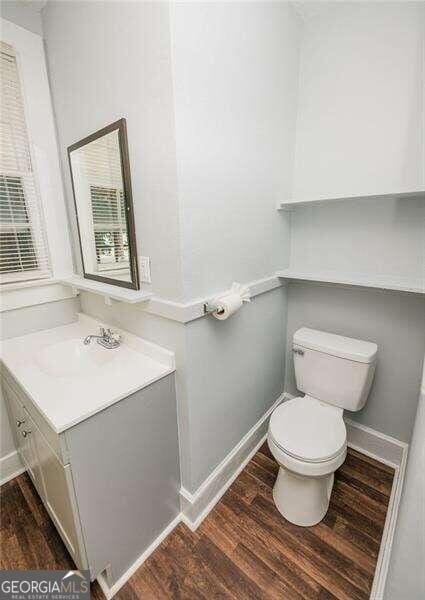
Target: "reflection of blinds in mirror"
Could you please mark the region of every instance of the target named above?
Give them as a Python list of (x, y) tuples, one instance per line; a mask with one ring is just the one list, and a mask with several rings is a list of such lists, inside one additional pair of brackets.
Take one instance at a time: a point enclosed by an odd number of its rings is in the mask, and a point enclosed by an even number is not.
[(100, 270), (103, 269), (126, 268), (129, 264), (129, 252), (124, 200), (123, 192), (113, 188), (108, 188), (96, 186), (90, 186), (90, 191), (94, 231), (96, 257), (96, 261)]
[(1, 43), (1, 91), (0, 166), (0, 271), (3, 284), (42, 278), (50, 276), (50, 262), (41, 205), (31, 159), (31, 155), (16, 57), (11, 46)]
[(81, 168), (84, 172), (86, 179), (93, 185), (97, 185), (116, 189), (119, 191), (123, 191), (120, 153), (118, 137), (118, 132), (114, 131), (98, 139), (91, 142), (78, 150), (79, 162)]

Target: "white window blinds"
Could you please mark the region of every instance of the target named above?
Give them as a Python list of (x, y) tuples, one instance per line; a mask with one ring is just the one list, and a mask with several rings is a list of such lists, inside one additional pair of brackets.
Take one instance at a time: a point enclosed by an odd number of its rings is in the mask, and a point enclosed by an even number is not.
[(96, 254), (96, 259), (99, 270), (105, 270), (117, 268), (124, 268), (129, 266), (129, 253), (123, 192), (113, 188), (108, 188), (92, 185), (90, 187)]
[(0, 132), (0, 275), (2, 283), (25, 281), (49, 277), (51, 273), (49, 256), (43, 216), (36, 178), (32, 164), (29, 139), (25, 118), (24, 107), (16, 57), (12, 47), (1, 42), (1, 60), (0, 75), (1, 79)]

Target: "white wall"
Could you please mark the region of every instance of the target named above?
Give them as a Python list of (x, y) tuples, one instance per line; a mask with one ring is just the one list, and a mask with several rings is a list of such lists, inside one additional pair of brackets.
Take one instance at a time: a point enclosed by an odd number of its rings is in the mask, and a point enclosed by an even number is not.
[(309, 273), (319, 273), (333, 271), (341, 275), (360, 274), (379, 281), (379, 277), (384, 276), (398, 280), (405, 279), (425, 288), (425, 198), (410, 198), (401, 200), (375, 199), (354, 200), (327, 206), (311, 208), (298, 208), (292, 213), (291, 244), (291, 268)]
[(68, 146), (89, 134), (122, 117), (127, 119), (130, 162), (138, 253), (150, 256), (155, 292), (163, 297), (177, 299), (182, 295), (180, 269), (179, 220), (177, 200), (173, 97), (171, 73), (169, 19), (167, 3), (141, 2), (52, 2), (48, 3), (43, 12), (43, 22), (52, 93), (55, 108), (65, 184), (74, 234), (75, 260), (80, 265), (80, 260), (68, 162), (66, 150)]
[(347, 414), (350, 418), (379, 431), (406, 442), (410, 441), (419, 394), (423, 358), (425, 351), (425, 300), (418, 294), (396, 293), (367, 289), (355, 289), (330, 285), (297, 283), (289, 285), (289, 297), (287, 335), (287, 371), (285, 389), (291, 393), (297, 394), (294, 376), (291, 344), (294, 333), (301, 325), (359, 339), (376, 342), (378, 346), (378, 362), (372, 387), (367, 403), (361, 411)]
[(424, 129), (423, 106), (424, 83), (423, 62), (423, 42), (425, 15), (424, 2), (314, 2), (307, 5), (302, 48), (298, 122), (293, 197), (299, 199), (322, 196), (346, 196), (391, 192), (424, 186)]
[[(151, 257), (153, 290), (162, 297), (178, 301), (182, 296), (181, 258), (175, 151), (174, 113), (171, 66), (169, 10), (167, 3), (121, 2), (71, 2), (49, 2), (43, 12), (43, 23), (53, 99), (63, 162), (63, 171), (70, 217), (74, 232), (74, 251), (80, 268), (79, 248), (66, 148), (75, 141), (121, 117), (127, 118), (127, 126), (138, 253)], [(184, 329), (181, 324), (144, 313), (140, 307), (118, 303), (106, 308), (102, 298), (83, 292), (81, 299), (83, 311), (160, 344), (176, 353), (177, 368), (176, 379), (180, 415), (185, 386), (184, 351)]]
[[(300, 23), (289, 3), (206, 3), (173, 3), (172, 8), (172, 48), (175, 103), (179, 202), (181, 211), (184, 294), (186, 300), (209, 295), (229, 287), (233, 281), (248, 282), (272, 274), (289, 256), (289, 221), (275, 211), (278, 201), (289, 193), (292, 174), (298, 77)], [(281, 289), (257, 298), (226, 323), (207, 318), (190, 323), (186, 328), (186, 351), (187, 393), (185, 409), (188, 437), (182, 441), (190, 464), (184, 466), (183, 485), (192, 493), (270, 406), (283, 390), (284, 362), (283, 336), (285, 331), (286, 293)]]
[(290, 3), (243, 2), (239, 3), (201, 2), (197, 3), (173, 3), (172, 8), (172, 46), (175, 101), (179, 199), (181, 205), (185, 298), (195, 298), (228, 287), (233, 280), (250, 281), (272, 273), (279, 267), (288, 251), (288, 221), (276, 214), (275, 206), (290, 193), (292, 175), (298, 78), (300, 25)]
[(27, 335), (44, 329), (48, 329), (71, 323), (77, 320), (77, 313), (80, 307), (80, 303), (78, 298), (70, 298), (70, 299), (44, 303), (4, 312), (1, 315), (1, 329), (0, 340)]
[[(420, 100), (424, 85), (421, 56), (424, 40), (424, 3), (360, 3), (304, 3), (305, 18), (302, 41), (294, 184), (294, 199), (343, 196), (390, 192), (423, 185), (423, 106)], [(377, 342), (380, 348), (378, 369), (368, 403), (362, 411), (350, 416), (366, 425), (405, 441), (410, 440), (417, 403), (422, 359), (424, 351), (425, 302), (422, 296), (319, 285), (290, 285), (288, 315), (288, 364), (286, 384), (287, 391), (296, 392), (290, 347), (293, 332), (302, 325)], [(291, 269), (309, 273), (333, 272), (347, 278), (351, 275), (368, 276), (377, 283), (381, 277), (407, 280), (419, 286), (425, 286), (425, 203), (423, 198), (399, 200), (362, 199), (325, 206), (295, 209), (291, 216)]]
[[(44, 12), (44, 26), (54, 103), (62, 152), (71, 143), (120, 116), (127, 116), (138, 244), (143, 253), (152, 257), (152, 286), (156, 294), (174, 301), (187, 301), (225, 289), (235, 280), (246, 282), (271, 275), (289, 251), (288, 223), (274, 210), (278, 200), (290, 187), (295, 122), (299, 23), (290, 6), (284, 3), (205, 4), (172, 4), (170, 21), (167, 3), (49, 2)], [(177, 355), (177, 388), (182, 482), (192, 492), (265, 412), (283, 389), (285, 294), (280, 289), (260, 296), (227, 323), (219, 323), (207, 318), (185, 325), (144, 313), (142, 309), (121, 304), (105, 307), (101, 299), (83, 293), (82, 310), (171, 348)], [(64, 178), (69, 181), (68, 167), (64, 161)], [(67, 183), (68, 201), (73, 200)]]

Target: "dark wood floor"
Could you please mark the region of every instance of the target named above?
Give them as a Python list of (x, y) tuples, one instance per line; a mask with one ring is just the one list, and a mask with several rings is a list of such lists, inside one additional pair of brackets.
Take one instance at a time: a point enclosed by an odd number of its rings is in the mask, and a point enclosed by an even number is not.
[[(3, 485), (0, 489), (0, 570), (14, 569), (19, 570), (55, 569), (60, 570), (75, 569), (75, 565), (41, 501), (28, 475), (25, 473)], [(91, 587), (92, 596), (93, 600), (106, 600), (96, 581)]]
[[(277, 472), (277, 466), (265, 444), (194, 533), (181, 524), (174, 530), (116, 595), (118, 600), (209, 599), (319, 599), (363, 600), (369, 597), (394, 474), (392, 469), (350, 449), (345, 463), (337, 472), (329, 510), (324, 520), (314, 527), (300, 528), (286, 521), (275, 508), (272, 498), (272, 489)], [(1, 523), (2, 549), (0, 565), (3, 569), (69, 568), (72, 562), (38, 498), (27, 475), (22, 475), (1, 488)], [(93, 597), (100, 599), (103, 595), (96, 584), (92, 590)]]

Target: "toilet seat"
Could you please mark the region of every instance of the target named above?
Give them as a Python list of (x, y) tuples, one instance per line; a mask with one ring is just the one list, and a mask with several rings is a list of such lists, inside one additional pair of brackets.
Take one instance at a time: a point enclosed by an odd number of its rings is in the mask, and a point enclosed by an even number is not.
[(312, 397), (305, 396), (293, 399), (283, 403), (272, 414), (269, 426), (269, 437), (275, 446), (288, 457), (306, 463), (320, 463), (331, 462), (346, 451), (346, 430), (344, 422), (342, 409), (324, 403)]

